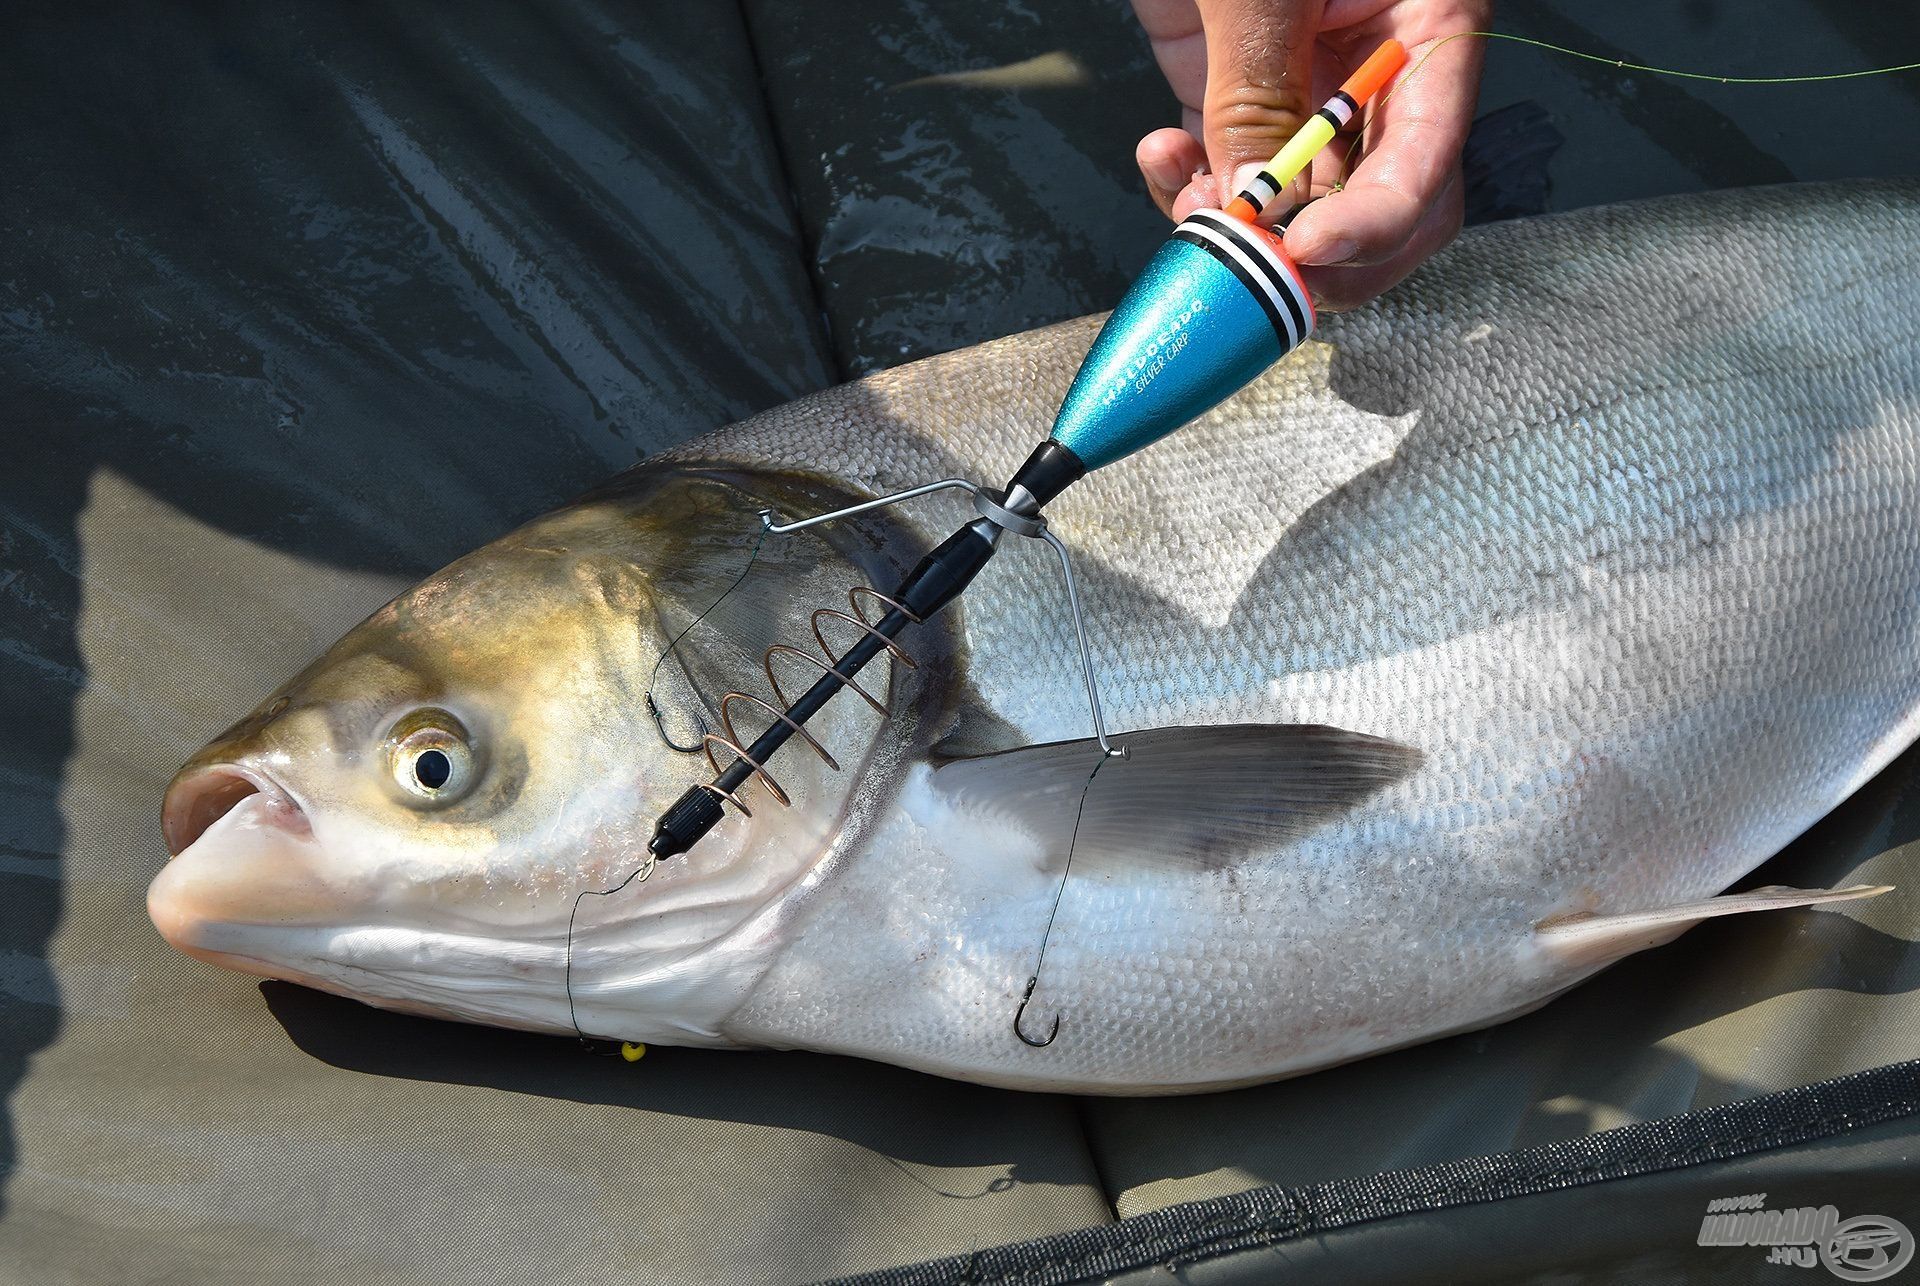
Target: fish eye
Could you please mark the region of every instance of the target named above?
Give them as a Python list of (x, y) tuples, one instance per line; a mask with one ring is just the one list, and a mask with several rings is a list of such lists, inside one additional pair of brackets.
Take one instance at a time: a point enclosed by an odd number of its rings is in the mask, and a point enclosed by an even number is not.
[(475, 757), (467, 731), (457, 718), (442, 709), (416, 710), (398, 721), (385, 740), (387, 767), (398, 788), (412, 801), (433, 805), (446, 804), (464, 795), (475, 777)]
[(413, 760), (413, 771), (415, 782), (430, 790), (440, 790), (448, 784), (453, 772), (451, 760), (445, 752), (436, 748), (429, 748), (420, 752)]

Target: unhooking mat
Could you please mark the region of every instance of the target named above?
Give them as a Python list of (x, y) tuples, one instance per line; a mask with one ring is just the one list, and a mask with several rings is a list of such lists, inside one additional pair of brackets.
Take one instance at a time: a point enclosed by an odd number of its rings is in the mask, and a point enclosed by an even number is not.
[[(633, 1066), (570, 1042), (409, 1018), (203, 966), (164, 947), (143, 915), (143, 888), (160, 862), (158, 798), (179, 760), (403, 584), (661, 446), (860, 371), (1106, 306), (1165, 231), (1131, 173), (1132, 141), (1174, 112), (1124, 4), (1085, 0), (1048, 5), (611, 4), (418, 6), (268, 3), (100, 11), (13, 4), (0, 48), (0, 1031), (0, 1280), (16, 1282), (783, 1282), (886, 1269), (899, 1281), (1259, 1281), (1760, 1278), (1769, 1250), (1696, 1245), (1709, 1202), (1747, 1197), (1920, 1223), (1915, 1055), (1920, 1049), (1920, 897), (1711, 923), (1512, 1024), (1275, 1085), (1181, 1100), (1114, 1101), (1003, 1093), (836, 1057), (655, 1049)], [(1920, 127), (1913, 82), (1857, 83), (1846, 100), (1871, 131), (1808, 128), (1832, 103), (1821, 89), (1740, 96), (1494, 50), (1484, 106), (1535, 99), (1569, 139), (1551, 176), (1562, 203), (1693, 187), (1891, 171)], [(1905, 6), (1782, 0), (1764, 10), (1697, 5), (1532, 6), (1507, 18), (1526, 33), (1613, 54), (1764, 68), (1880, 63), (1915, 23)], [(1908, 754), (1754, 881), (1920, 885), (1920, 755)]]

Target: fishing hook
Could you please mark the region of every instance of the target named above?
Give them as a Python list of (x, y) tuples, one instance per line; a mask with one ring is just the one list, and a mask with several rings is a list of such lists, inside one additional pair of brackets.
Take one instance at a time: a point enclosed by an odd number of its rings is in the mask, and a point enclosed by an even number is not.
[(705, 745), (704, 738), (711, 730), (702, 712), (696, 709), (692, 713), (699, 726), (699, 734), (691, 744), (683, 745), (675, 741), (666, 726), (663, 712), (650, 689), (644, 695), (645, 704), (655, 724), (657, 732), (666, 746), (679, 753), (699, 753)]
[(692, 743), (684, 745), (675, 741), (666, 726), (664, 713), (653, 694), (652, 685), (658, 680), (661, 668), (669, 656), (674, 656), (688, 682), (702, 702), (707, 699), (677, 653), (680, 645), (694, 629), (743, 583), (755, 564), (767, 533), (763, 530), (756, 539), (746, 564), (731, 584), (677, 634), (657, 658), (649, 677), (649, 685), (644, 694), (644, 702), (663, 743), (676, 752), (685, 754), (698, 753), (706, 747), (711, 728), (703, 712), (697, 708), (692, 711), (692, 716), (699, 726), (698, 736)]
[(1077, 844), (1077, 837), (1087, 797), (1094, 779), (1111, 757), (1126, 758), (1125, 753), (1106, 748), (1103, 737), (1101, 744), (1105, 753), (1095, 763), (1084, 784), (1059, 885), (1056, 891), (1036, 959), (1034, 972), (1029, 978), (1013, 1017), (1012, 1026), (1015, 1035), (1022, 1043), (1032, 1048), (1046, 1048), (1057, 1038), (1062, 1017), (1057, 1013), (1045, 1039), (1034, 1039), (1027, 1034), (1022, 1025), (1025, 1012), (1036, 989), (1062, 898), (1066, 889)]
[(1044, 1048), (1051, 1044), (1057, 1036), (1061, 1025), (1061, 1016), (1056, 1013), (1050, 1031), (1044, 1039), (1035, 1039), (1026, 1034), (1022, 1027), (1022, 1021), (1028, 1005), (1037, 985), (1039, 975), (1036, 973), (1028, 979), (1022, 998), (1015, 1012), (1012, 1025), (1014, 1033), (1018, 1039), (1028, 1046), (1034, 1048)]

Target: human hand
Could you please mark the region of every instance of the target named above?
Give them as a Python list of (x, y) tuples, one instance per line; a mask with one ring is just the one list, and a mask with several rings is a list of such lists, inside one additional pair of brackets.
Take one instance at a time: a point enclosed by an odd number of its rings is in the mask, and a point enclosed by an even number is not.
[[(1457, 33), (1486, 29), (1490, 0), (1132, 0), (1162, 70), (1183, 105), (1183, 128), (1159, 129), (1142, 138), (1135, 154), (1154, 202), (1176, 222), (1198, 207), (1223, 207), (1381, 42), (1392, 37), (1406, 46), (1413, 75), (1406, 72), (1295, 181), (1294, 202), (1317, 196), (1287, 227), (1284, 244), (1320, 305), (1336, 311), (1359, 306), (1392, 286), (1457, 233), (1464, 212), (1460, 156), (1473, 115), (1482, 58), (1481, 40), (1452, 41), (1422, 62), (1433, 43)], [(1358, 165), (1345, 175), (1354, 131), (1369, 114), (1368, 137)], [(1290, 206), (1285, 195), (1267, 205), (1262, 222)]]

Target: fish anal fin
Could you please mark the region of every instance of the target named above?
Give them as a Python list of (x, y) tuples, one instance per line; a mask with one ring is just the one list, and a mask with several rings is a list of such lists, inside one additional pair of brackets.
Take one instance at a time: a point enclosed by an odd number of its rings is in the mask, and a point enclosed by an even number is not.
[(941, 763), (932, 784), (950, 807), (981, 819), (1012, 826), (1039, 840), (1050, 864), (1063, 860), (1071, 847), (1075, 869), (1142, 867), (1222, 868), (1276, 849), (1336, 818), (1411, 773), (1423, 761), (1420, 751), (1390, 740), (1320, 725), (1247, 724), (1173, 727), (1124, 733), (1112, 738), (1126, 748), (1128, 757), (1105, 759), (1093, 740), (1038, 745)]
[(1793, 908), (1872, 897), (1891, 891), (1892, 885), (1861, 885), (1835, 890), (1817, 890), (1770, 886), (1649, 910), (1604, 915), (1585, 912), (1547, 918), (1535, 926), (1535, 942), (1567, 965), (1584, 967), (1608, 964), (1639, 951), (1667, 943), (1705, 919), (1732, 914)]

